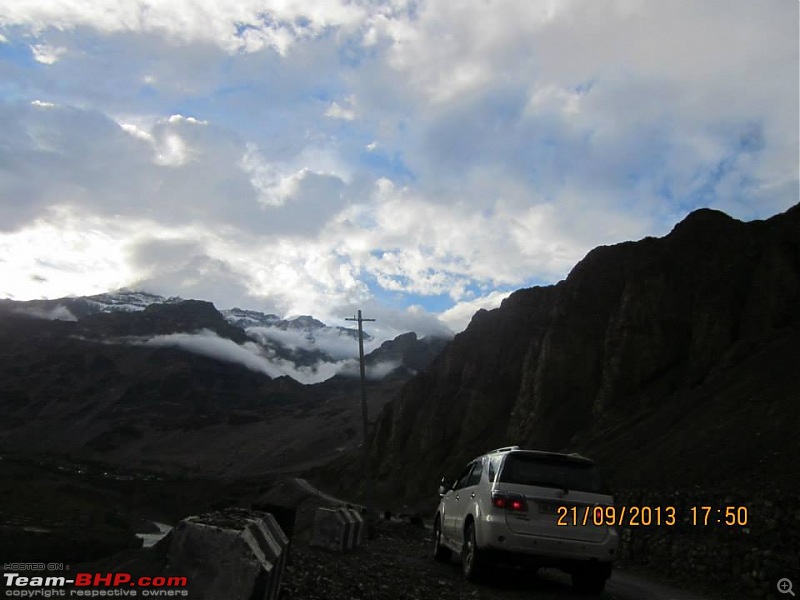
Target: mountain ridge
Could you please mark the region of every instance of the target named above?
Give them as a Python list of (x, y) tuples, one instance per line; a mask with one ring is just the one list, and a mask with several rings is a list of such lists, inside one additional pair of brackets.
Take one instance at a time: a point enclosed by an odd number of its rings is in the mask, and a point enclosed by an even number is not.
[[(89, 304), (75, 298), (70, 306), (57, 300), (28, 303), (0, 302), (0, 452), (65, 454), (146, 468), (212, 473), (247, 473), (291, 469), (303, 464), (324, 462), (357, 444), (361, 416), (355, 339), (308, 317), (299, 319), (293, 331), (289, 324), (285, 351), (276, 344), (260, 344), (207, 301), (173, 299), (159, 303), (158, 297), (136, 293), (134, 303), (125, 301)], [(393, 341), (384, 342), (384, 353), (368, 357), (370, 412), (373, 416), (405, 380), (431, 357), (438, 341), (399, 335), (405, 353), (392, 354)], [(318, 352), (288, 345), (308, 341), (309, 327), (321, 342), (336, 342), (350, 357), (333, 361), (323, 347)], [(305, 351), (306, 363), (290, 362)], [(311, 384), (299, 382), (304, 376)]]
[[(765, 221), (743, 223), (717, 211), (703, 210), (690, 214), (666, 236), (596, 248), (574, 267), (565, 280), (551, 286), (514, 291), (496, 310), (478, 311), (465, 331), (459, 334), (425, 371), (408, 381), (379, 417), (373, 441), (379, 481), (386, 495), (412, 501), (431, 491), (443, 473), (453, 474), (467, 461), (493, 447), (513, 444), (548, 450), (580, 451), (606, 462), (611, 479), (626, 486), (662, 484), (692, 485), (715, 479), (716, 472), (755, 485), (768, 479), (759, 475), (760, 465), (747, 463), (747, 451), (762, 457), (780, 456), (770, 474), (787, 478), (792, 469), (787, 457), (800, 449), (786, 422), (800, 422), (793, 391), (800, 383), (794, 364), (800, 363), (797, 341), (800, 337), (800, 208), (796, 206)], [(767, 396), (757, 401), (767, 414), (783, 415), (782, 423), (770, 421), (741, 394), (758, 390), (757, 380)], [(754, 429), (775, 432), (768, 440), (754, 440)], [(716, 450), (700, 438), (705, 435), (717, 445)], [(690, 456), (693, 463), (690, 469), (680, 467)], [(737, 442), (725, 439), (726, 430)]]
[[(357, 329), (338, 326), (329, 326), (309, 315), (301, 315), (287, 319), (258, 311), (238, 308), (219, 310), (211, 303), (200, 300), (187, 300), (177, 297), (168, 298), (147, 292), (123, 289), (118, 291), (83, 297), (70, 297), (48, 300), (17, 301), (6, 299), (0, 300), (0, 312), (23, 315), (46, 320), (77, 321), (81, 324), (77, 333), (98, 337), (140, 337), (172, 334), (178, 332), (192, 333), (211, 332), (240, 344), (255, 342), (260, 348), (264, 359), (275, 364), (276, 368), (304, 383), (315, 383), (340, 371), (346, 376), (353, 374), (352, 362), (356, 353)], [(432, 357), (431, 352), (442, 348), (445, 338), (428, 336), (419, 340), (411, 354), (423, 352), (428, 362)], [(376, 343), (373, 335), (363, 332), (368, 354)], [(407, 375), (417, 371), (420, 365), (407, 365)], [(372, 358), (369, 366), (376, 366), (377, 362)], [(376, 373), (385, 372), (387, 368), (379, 368)]]

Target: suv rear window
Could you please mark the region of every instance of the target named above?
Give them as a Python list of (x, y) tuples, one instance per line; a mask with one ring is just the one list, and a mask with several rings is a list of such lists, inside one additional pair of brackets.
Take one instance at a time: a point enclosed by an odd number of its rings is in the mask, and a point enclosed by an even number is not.
[(483, 470), (481, 461), (477, 461), (475, 465), (471, 472), (466, 484), (467, 487), (477, 485), (479, 484)]
[(560, 458), (531, 455), (522, 453), (512, 453), (507, 456), (499, 477), (500, 482), (516, 484), (537, 486), (605, 494), (609, 493), (596, 465), (589, 463)]

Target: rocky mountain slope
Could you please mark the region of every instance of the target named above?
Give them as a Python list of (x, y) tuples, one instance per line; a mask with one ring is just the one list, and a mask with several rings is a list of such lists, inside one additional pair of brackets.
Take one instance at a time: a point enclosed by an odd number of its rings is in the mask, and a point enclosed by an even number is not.
[(800, 396), (800, 205), (768, 220), (745, 223), (706, 208), (692, 213), (666, 236), (593, 249), (558, 285), (521, 290), (508, 297), (499, 309), (477, 312), (470, 324), (425, 371), (410, 380), (378, 420), (373, 446), (378, 459), (379, 487), (385, 497), (408, 500), (435, 497), (436, 484), (443, 473), (452, 474), (468, 460), (492, 448), (512, 444), (541, 449), (579, 451), (599, 460), (616, 487), (740, 486), (797, 486), (795, 458), (800, 450)]
[[(352, 348), (358, 334), (356, 329), (337, 326), (329, 326), (311, 316), (303, 315), (285, 319), (274, 314), (239, 308), (220, 310), (220, 313), (228, 323), (243, 330), (262, 347), (266, 354), (301, 368), (313, 368), (322, 363), (333, 363), (352, 356)], [(117, 314), (117, 322), (123, 325), (129, 321), (127, 317), (146, 310), (149, 306), (182, 303), (184, 299), (177, 297), (167, 298), (146, 292), (123, 289), (116, 291), (90, 296), (16, 302), (0, 299), (0, 310), (47, 319), (69, 321), (102, 314)], [(368, 332), (364, 332), (364, 338), (368, 349), (372, 346), (373, 338)]]
[[(280, 359), (205, 301), (149, 302), (159, 297), (137, 294), (109, 310), (97, 310), (98, 300), (73, 299), (28, 303), (0, 302), (0, 451), (22, 453), (62, 453), (127, 465), (230, 475), (291, 469), (325, 461), (359, 444), (361, 419), (358, 380), (345, 374), (314, 385), (305, 385), (283, 374)], [(430, 349), (440, 343), (410, 335), (384, 344), (386, 349), (398, 345), (406, 349), (406, 355), (382, 354), (370, 358), (373, 370), (383, 364), (394, 370), (391, 377), (377, 377), (369, 383), (371, 415), (375, 415), (413, 371), (432, 359)], [(326, 326), (306, 319), (294, 324), (303, 336), (310, 325), (318, 332)], [(351, 354), (357, 353), (357, 345), (350, 339)], [(292, 364), (293, 373), (305, 367)]]

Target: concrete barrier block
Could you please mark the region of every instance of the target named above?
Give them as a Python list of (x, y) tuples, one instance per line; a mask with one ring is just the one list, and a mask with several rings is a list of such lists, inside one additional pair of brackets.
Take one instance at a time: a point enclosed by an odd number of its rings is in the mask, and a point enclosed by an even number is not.
[(271, 514), (243, 509), (228, 509), (183, 519), (172, 531), (167, 552), (166, 572), (187, 577), (191, 596), (196, 600), (276, 600), (279, 596), (281, 581), (286, 564), (289, 541)]
[(311, 545), (338, 552), (347, 552), (350, 548), (350, 535), (351, 523), (339, 509), (330, 509), (321, 507), (317, 509), (314, 519), (314, 524)]
[(357, 544), (358, 526), (358, 521), (348, 509), (343, 507), (338, 509), (341, 513), (346, 521), (348, 530), (347, 535), (347, 546), (348, 550), (354, 550)]
[(366, 538), (366, 524), (362, 516), (358, 510), (351, 508), (346, 509), (355, 520), (356, 525), (355, 540), (355, 547), (359, 547), (364, 545)]

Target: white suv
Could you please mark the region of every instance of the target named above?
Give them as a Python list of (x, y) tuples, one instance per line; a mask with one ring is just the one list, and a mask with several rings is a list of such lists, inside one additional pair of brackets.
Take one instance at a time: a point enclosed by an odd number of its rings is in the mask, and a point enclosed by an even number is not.
[(594, 510), (613, 504), (613, 498), (606, 489), (594, 462), (579, 455), (525, 450), (513, 446), (494, 450), (470, 462), (449, 489), (443, 480), (439, 491), (441, 498), (434, 520), (434, 555), (437, 560), (449, 562), (452, 552), (460, 554), (465, 577), (470, 580), (479, 580), (495, 562), (529, 565), (533, 567), (556, 567), (571, 574), (574, 587), (584, 592), (601, 593), (611, 573), (611, 565), (617, 554), (619, 539), (615, 528), (593, 525)]

